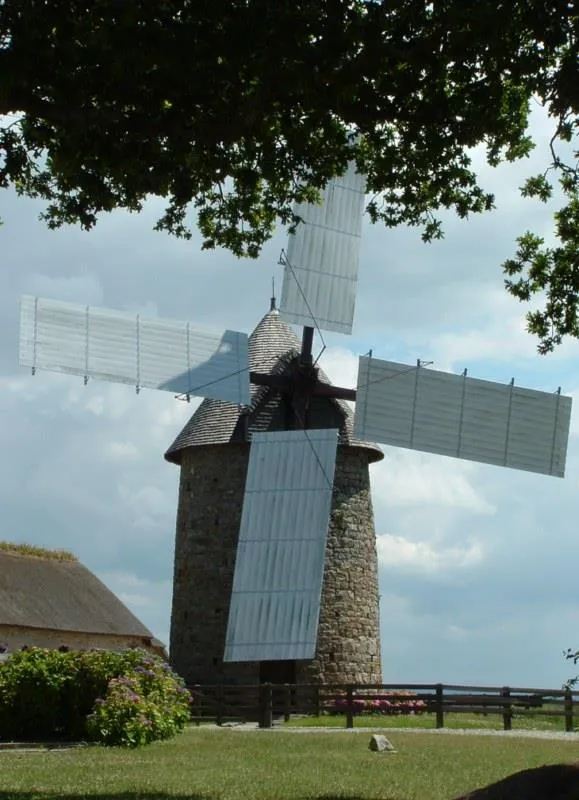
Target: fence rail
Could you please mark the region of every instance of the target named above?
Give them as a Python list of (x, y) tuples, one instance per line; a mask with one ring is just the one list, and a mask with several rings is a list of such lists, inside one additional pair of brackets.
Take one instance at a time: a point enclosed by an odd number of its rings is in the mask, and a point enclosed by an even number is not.
[(436, 728), (444, 727), (446, 713), (495, 714), (502, 716), (504, 730), (511, 730), (514, 716), (559, 716), (563, 718), (566, 731), (572, 731), (575, 719), (579, 714), (579, 693), (568, 689), (547, 689), (458, 685), (454, 684), (381, 684), (365, 685), (271, 684), (266, 683), (246, 685), (197, 685), (189, 687), (192, 694), (192, 720), (197, 723), (213, 721), (220, 725), (228, 721), (257, 721), (260, 727), (269, 728), (275, 719), (290, 720), (293, 715), (309, 715), (344, 714), (347, 728), (354, 728), (354, 719), (369, 712), (392, 715), (407, 714), (432, 714)]

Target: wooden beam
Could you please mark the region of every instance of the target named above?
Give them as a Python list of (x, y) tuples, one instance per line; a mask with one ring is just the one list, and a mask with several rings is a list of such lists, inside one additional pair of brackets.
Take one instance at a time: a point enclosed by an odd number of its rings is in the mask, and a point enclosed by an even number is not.
[(314, 328), (305, 326), (303, 329), (302, 342), (300, 357), (300, 363), (304, 365), (312, 365), (312, 351)]
[(317, 382), (316, 386), (314, 387), (313, 394), (317, 396), (321, 396), (335, 399), (339, 399), (352, 401), (356, 401), (356, 390), (343, 387), (338, 387), (321, 382)]
[[(250, 372), (250, 382), (255, 385), (266, 386), (284, 391), (291, 391), (294, 385), (295, 380), (293, 376), (289, 375), (273, 375), (265, 373)], [(334, 399), (338, 399), (356, 401), (356, 390), (343, 387), (338, 387), (318, 381), (312, 386), (311, 393), (315, 396), (321, 396)]]

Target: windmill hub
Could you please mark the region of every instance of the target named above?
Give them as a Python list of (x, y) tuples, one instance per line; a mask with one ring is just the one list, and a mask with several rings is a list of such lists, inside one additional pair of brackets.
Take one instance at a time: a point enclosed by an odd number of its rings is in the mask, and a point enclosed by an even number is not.
[(306, 396), (311, 396), (315, 394), (315, 391), (319, 383), (318, 369), (310, 364), (306, 363), (305, 364), (296, 359), (292, 365), (291, 381), (290, 386), (291, 390), (299, 395)]
[(259, 372), (250, 372), (250, 381), (253, 385), (274, 388), (281, 394), (291, 395), (296, 393), (309, 397), (317, 396), (343, 400), (356, 401), (356, 390), (343, 387), (335, 386), (320, 378), (319, 368), (309, 364), (305, 364), (297, 356), (291, 363), (289, 371), (285, 374), (267, 374)]

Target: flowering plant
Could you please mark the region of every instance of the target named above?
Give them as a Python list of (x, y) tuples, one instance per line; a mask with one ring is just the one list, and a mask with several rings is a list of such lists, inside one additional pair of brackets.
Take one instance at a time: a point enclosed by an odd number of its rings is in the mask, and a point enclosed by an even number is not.
[[(352, 710), (354, 714), (393, 715), (417, 715), (425, 712), (427, 707), (425, 702), (417, 697), (413, 692), (405, 691), (396, 691), (394, 692), (383, 692), (378, 696), (357, 697), (352, 700)], [(342, 695), (336, 698), (328, 711), (332, 714), (347, 714), (348, 706), (347, 696)]]
[(0, 662), (0, 735), (1, 739), (26, 741), (42, 739), (81, 740), (88, 738), (101, 743), (134, 746), (172, 735), (183, 728), (189, 717), (190, 696), (182, 681), (161, 658), (141, 649), (131, 649), (120, 652), (102, 650), (72, 651), (29, 647), (15, 652)]
[(87, 731), (91, 739), (105, 745), (136, 747), (161, 739), (170, 738), (183, 729), (190, 717), (190, 694), (179, 677), (160, 659), (144, 653), (125, 675), (109, 680), (105, 695), (96, 699), (92, 713), (87, 716)]

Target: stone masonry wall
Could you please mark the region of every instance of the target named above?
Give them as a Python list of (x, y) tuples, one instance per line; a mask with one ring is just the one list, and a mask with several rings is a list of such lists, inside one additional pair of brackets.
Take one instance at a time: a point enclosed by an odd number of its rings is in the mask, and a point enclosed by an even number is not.
[(170, 655), (173, 668), (190, 684), (255, 682), (258, 676), (258, 664), (224, 664), (222, 659), (225, 640), (249, 449), (248, 444), (238, 444), (188, 448), (182, 455), (175, 549), (174, 574), (170, 642)]
[[(247, 683), (259, 680), (258, 663), (222, 663), (249, 449), (246, 444), (188, 448), (183, 451), (177, 521), (170, 650), (172, 666), (189, 683)], [(379, 598), (375, 535), (369, 481), (368, 458), (364, 450), (339, 446), (327, 547), (317, 652), (314, 660), (298, 662), (298, 682), (331, 683), (353, 682), (362, 683), (381, 682), (378, 606)]]
[(302, 662), (298, 674), (299, 682), (327, 683), (382, 683), (379, 624), (379, 591), (376, 543), (367, 454), (362, 450), (342, 447), (338, 449), (330, 522), (328, 534), (316, 658), (310, 662)]

